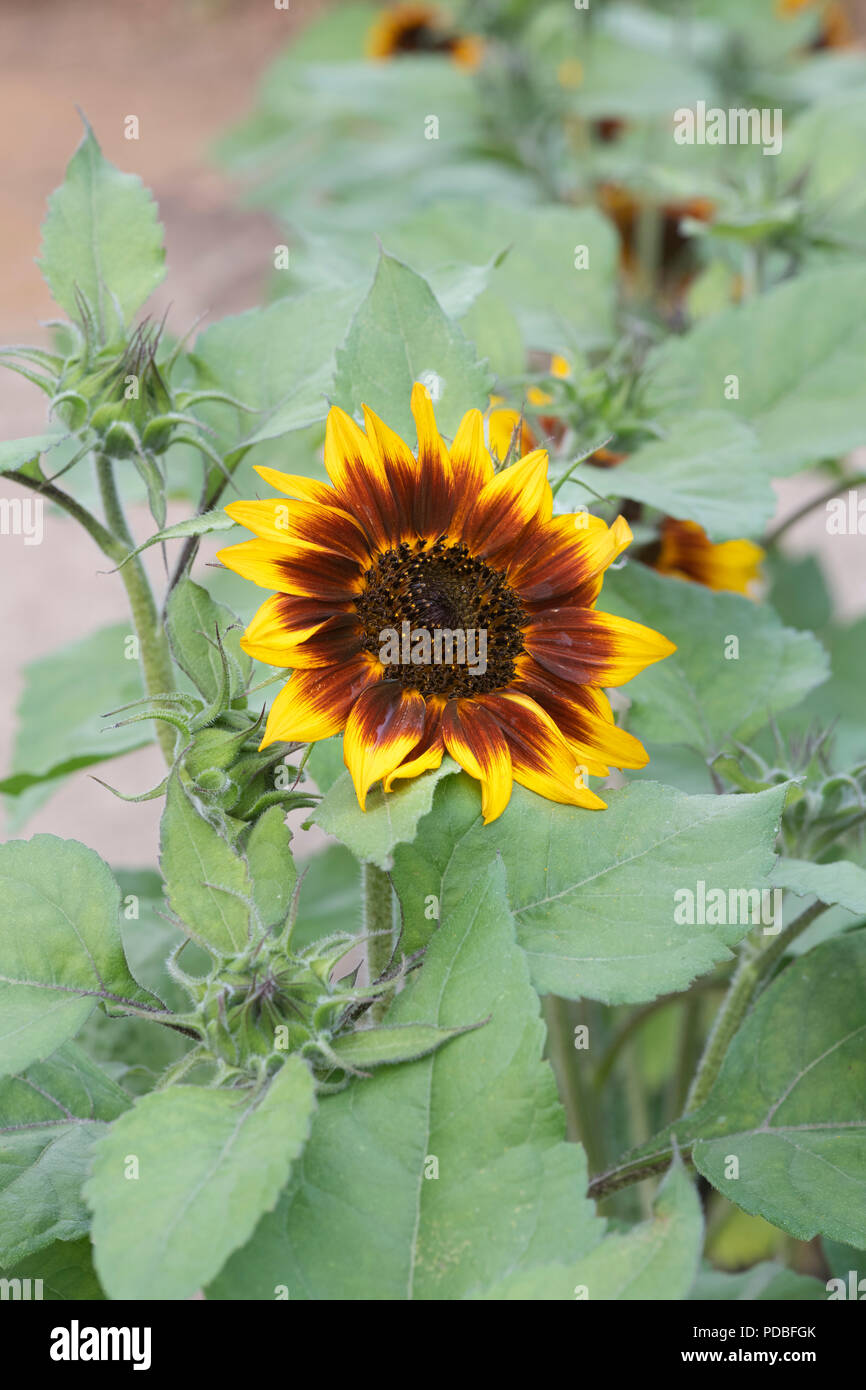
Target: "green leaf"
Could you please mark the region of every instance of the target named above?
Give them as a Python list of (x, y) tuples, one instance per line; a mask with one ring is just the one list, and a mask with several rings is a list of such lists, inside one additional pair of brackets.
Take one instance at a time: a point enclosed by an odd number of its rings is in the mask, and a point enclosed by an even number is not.
[(358, 1069), (415, 1060), (428, 1055), (451, 1039), (482, 1025), (483, 1021), (445, 1029), (433, 1024), (413, 1023), (388, 1025), (357, 1031), (334, 1039), (330, 1046), (341, 1062)]
[[(167, 1008), (184, 1013), (190, 1006), (187, 992), (169, 973), (165, 961), (184, 943), (183, 967), (191, 975), (204, 976), (213, 965), (209, 956), (168, 920), (161, 876), (153, 870), (115, 870), (122, 897), (121, 930), (124, 948), (134, 977), (166, 1003)], [(112, 1076), (134, 1095), (150, 1090), (165, 1070), (191, 1048), (191, 1040), (171, 1027), (155, 1026), (150, 1019), (135, 1017), (108, 1017), (98, 1010), (91, 1014), (77, 1041), (99, 1065), (110, 1067)]]
[(777, 1301), (827, 1300), (826, 1285), (817, 1279), (799, 1274), (776, 1262), (765, 1261), (743, 1271), (732, 1273), (707, 1267), (700, 1271), (688, 1296), (690, 1300), (705, 1301)]
[(731, 949), (750, 929), (750, 920), (716, 925), (677, 921), (680, 890), (689, 889), (697, 899), (697, 882), (725, 890), (767, 887), (785, 787), (750, 796), (693, 796), (650, 782), (638, 782), (623, 790), (607, 792), (608, 810), (593, 812), (552, 803), (515, 785), (509, 806), (493, 827), (484, 827), (478, 814), (477, 786), (462, 778), (449, 780), (438, 791), (432, 812), (419, 827), (417, 845), (396, 852), (393, 879), (401, 901), (408, 940), (414, 944), (432, 924), (424, 920), (429, 895), (435, 895), (445, 921), (483, 864), (498, 854), (504, 863), (519, 942), (526, 954), (534, 985), (541, 992), (568, 998), (595, 998), (610, 1003), (638, 1002), (687, 987), (694, 978), (731, 956)]
[(49, 451), (68, 437), (68, 432), (60, 429), (30, 437), (0, 442), (0, 473), (18, 469)]
[(770, 876), (774, 885), (791, 890), (800, 897), (813, 896), (823, 902), (840, 905), (849, 911), (861, 915), (866, 914), (866, 870), (851, 862), (841, 861), (825, 864), (815, 864), (802, 860), (781, 858)]
[(504, 297), (488, 289), (475, 302), (467, 313), (460, 318), (461, 327), (467, 338), (474, 343), (479, 356), (488, 360), (491, 368), (497, 378), (521, 375), (525, 370), (526, 356), (520, 329), (512, 309)]
[(330, 288), (279, 301), (264, 309), (256, 309), (223, 320), (206, 330), (196, 340), (194, 358), (203, 387), (215, 385), (249, 408), (245, 413), (226, 405), (213, 405), (202, 411), (217, 431), (218, 444), (225, 449), (274, 438), (324, 419), (328, 406), (327, 394), (333, 383), (336, 347), (342, 340), (361, 293), (358, 289), (335, 294)]
[(221, 1299), (273, 1298), (276, 1286), (288, 1286), (290, 1299), (433, 1299), (452, 1300), (504, 1277), (513, 1267), (577, 1258), (600, 1240), (604, 1229), (585, 1197), (586, 1167), (581, 1147), (563, 1142), (564, 1122), (550, 1068), (540, 1060), (545, 1033), (505, 900), (501, 865), (479, 869), (466, 896), (434, 936), (422, 971), (398, 997), (388, 1014), (388, 1024), (429, 1023), (448, 1028), (491, 1014), (491, 1021), (414, 1064), (379, 1069), (372, 1078), (323, 1099), (296, 1179), (272, 1216), (263, 1220), (250, 1243), (231, 1260), (208, 1294)]
[[(271, 1210), (306, 1142), (316, 1098), (311, 1073), (298, 1057), (289, 1057), (268, 1085), (261, 1089), (218, 1090), (182, 1085), (151, 1093), (117, 1121), (98, 1147), (85, 1195), (94, 1213), (92, 1235), (98, 1274), (111, 1299), (186, 1300), (219, 1271), (229, 1254), (246, 1240), (262, 1214)], [(137, 1159), (137, 1180), (128, 1177), (130, 1155)]]
[(428, 772), (416, 778), (399, 781), (394, 790), (386, 795), (379, 786), (367, 795), (366, 812), (361, 811), (350, 775), (346, 772), (331, 786), (310, 818), (311, 822), (344, 843), (360, 861), (371, 861), (383, 869), (390, 868), (395, 845), (414, 839), (420, 818), (429, 812), (438, 781), (458, 771), (456, 764), (446, 757), (439, 769)]
[(208, 702), (214, 701), (220, 691), (223, 679), (223, 664), (216, 642), (217, 628), (221, 637), (229, 672), (229, 698), (233, 700), (243, 695), (252, 670), (252, 660), (240, 647), (242, 627), (238, 618), (230, 609), (212, 599), (206, 590), (185, 575), (172, 591), (168, 601), (166, 616), (169, 639), (175, 659)]
[[(803, 1241), (819, 1233), (866, 1248), (866, 1063), (866, 932), (858, 931), (830, 939), (795, 961), (760, 995), (734, 1039), (712, 1091), (700, 1109), (672, 1127), (680, 1144), (694, 1141), (692, 1156), (696, 1168), (726, 1197), (749, 1213), (757, 1214)], [(738, 1177), (729, 1177), (732, 1157), (738, 1161)]]
[(795, 704), (828, 677), (828, 662), (822, 647), (812, 635), (785, 628), (772, 610), (737, 594), (712, 591), (698, 584), (658, 574), (632, 562), (622, 570), (607, 577), (599, 607), (656, 628), (677, 645), (677, 652), (635, 678), (624, 688), (633, 702), (628, 725), (637, 736), (658, 742), (684, 744), (701, 752), (709, 763), (735, 740), (746, 741), (766, 724), (771, 714)]
[(474, 348), (464, 337), (461, 329), (447, 318), (426, 281), (407, 266), (383, 252), (371, 290), (353, 319), (344, 347), (338, 351), (334, 398), (352, 416), (365, 403), (410, 443), (415, 439), (409, 404), (413, 382), (424, 380), (433, 398), (438, 426), (449, 436), (454, 434), (464, 413), (472, 407), (486, 408), (493, 380), (488, 368), (477, 360)]
[(787, 185), (797, 184), (799, 196), (805, 205), (811, 232), (838, 242), (861, 254), (866, 238), (866, 187), (863, 180), (862, 153), (866, 132), (866, 91), (848, 89), (835, 91), (800, 114), (786, 129), (783, 149), (779, 158), (779, 174)]
[[(506, 303), (518, 321), (527, 348), (568, 354), (605, 345), (614, 337), (618, 238), (612, 224), (595, 209), (568, 207), (559, 204), (529, 205), (450, 198), (416, 212), (388, 234), (388, 249), (430, 277), (443, 261), (476, 262), (493, 258), (507, 246), (508, 253), (490, 276), (490, 290)], [(587, 247), (588, 266), (575, 268), (577, 247)]]
[(90, 1240), (85, 1238), (73, 1241), (58, 1241), (22, 1261), (13, 1268), (0, 1269), (0, 1277), (31, 1281), (31, 1296), (35, 1296), (36, 1280), (41, 1281), (42, 1297), (45, 1301), (67, 1301), (82, 1302), (101, 1301), (106, 1299), (93, 1267)]
[[(777, 503), (752, 433), (744, 424), (724, 414), (707, 412), (673, 423), (665, 438), (642, 446), (604, 480), (615, 495), (643, 502), (674, 517), (698, 522), (712, 538), (719, 541), (760, 534), (765, 522), (773, 515)], [(587, 468), (585, 475), (597, 490), (598, 473)], [(583, 475), (579, 470), (574, 476), (579, 487)]]
[(679, 1159), (669, 1171), (655, 1199), (652, 1217), (629, 1231), (607, 1235), (595, 1248), (574, 1264), (560, 1264), (514, 1273), (482, 1294), (487, 1301), (572, 1301), (576, 1299), (615, 1301), (679, 1300), (685, 1298), (692, 1284), (699, 1261), (703, 1235), (703, 1218), (698, 1196)]
[[(662, 419), (672, 420), (698, 410), (725, 410), (754, 429), (765, 470), (784, 475), (823, 458), (837, 456), (866, 443), (866, 398), (862, 389), (862, 364), (866, 347), (866, 326), (860, 308), (866, 296), (866, 268), (847, 266), (806, 273), (741, 305), (720, 312), (680, 338), (670, 338), (648, 358), (646, 409)], [(726, 378), (738, 377), (739, 399), (725, 399)], [(801, 332), (807, 320), (810, 332)]]
[(782, 733), (795, 732), (801, 735), (816, 721), (820, 728), (832, 725), (833, 765), (840, 770), (866, 759), (866, 728), (863, 717), (863, 692), (866, 687), (866, 617), (846, 625), (832, 627), (821, 634), (829, 655), (831, 672), (829, 680), (811, 693), (800, 707), (781, 720)]
[(334, 844), (311, 857), (303, 867), (303, 879), (300, 890), (298, 916), (293, 929), (292, 940), (293, 949), (300, 950), (314, 941), (339, 932), (357, 932), (361, 926), (361, 900), (359, 866), (354, 856), (342, 845)]
[(246, 861), (229, 841), (225, 832), (207, 818), (206, 808), (183, 783), (177, 770), (170, 775), (160, 830), (160, 863), (166, 883), (166, 893), (172, 910), (191, 934), (202, 944), (220, 954), (231, 955), (243, 950), (249, 943), (251, 931), (250, 903), (252, 888)]
[(100, 1000), (111, 1006), (132, 1002), (139, 1006), (163, 1007), (133, 979), (124, 957), (118, 923), (121, 893), (108, 867), (97, 854), (80, 843), (40, 834), (28, 841), (11, 841), (0, 847), (0, 1073), (16, 1073), (46, 1057), (77, 1032)]
[(137, 176), (122, 173), (105, 159), (89, 125), (85, 121), (85, 135), (67, 169), (64, 183), (52, 194), (43, 228), (41, 270), (54, 298), (72, 319), (80, 316), (75, 289), (81, 290), (94, 310), (102, 339), (110, 340), (130, 319), (164, 277), (164, 254), (161, 231), (153, 198)]
[(221, 508), (202, 513), (160, 530), (152, 535), (127, 555), (116, 569), (120, 569), (134, 557), (155, 544), (175, 539), (198, 537), (216, 532), (230, 529), (237, 524)]
[(809, 554), (795, 557), (776, 549), (768, 555), (765, 565), (771, 582), (769, 601), (785, 624), (799, 629), (816, 631), (824, 629), (831, 621), (833, 605), (822, 564), (817, 555)]
[(290, 909), (297, 879), (297, 873), (290, 848), (292, 835), (285, 823), (285, 812), (280, 806), (272, 806), (254, 822), (245, 846), (245, 855), (252, 884), (253, 899), (262, 928), (267, 928), (282, 924)]
[(343, 756), (343, 747), (342, 734), (318, 741), (312, 745), (306, 764), (306, 769), (321, 793), (326, 793), (345, 772), (346, 768)]
[(24, 1074), (0, 1079), (0, 1265), (12, 1265), (56, 1240), (69, 1241), (88, 1232), (90, 1218), (80, 1195), (94, 1145), (109, 1123), (129, 1106), (129, 1097), (76, 1046), (68, 1042), (48, 1059), (29, 1068)]
[(40, 783), (55, 780), (77, 769), (115, 757), (151, 741), (147, 726), (140, 724), (119, 728), (106, 727), (106, 712), (141, 698), (143, 687), (139, 661), (125, 658), (132, 632), (126, 623), (100, 629), (92, 635), (29, 663), (24, 669), (24, 690), (18, 706), (18, 727), (10, 775), (0, 782), (0, 792), (15, 796)]

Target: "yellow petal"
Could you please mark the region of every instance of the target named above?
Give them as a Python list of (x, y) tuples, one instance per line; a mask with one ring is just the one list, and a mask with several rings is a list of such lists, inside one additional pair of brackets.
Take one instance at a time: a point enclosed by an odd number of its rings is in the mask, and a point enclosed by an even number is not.
[(424, 729), (425, 701), (417, 691), (401, 690), (396, 681), (378, 683), (364, 691), (353, 706), (347, 721), (343, 743), (344, 761), (351, 774), (361, 809), (365, 809), (366, 796), (373, 783), (390, 775), (418, 742)]

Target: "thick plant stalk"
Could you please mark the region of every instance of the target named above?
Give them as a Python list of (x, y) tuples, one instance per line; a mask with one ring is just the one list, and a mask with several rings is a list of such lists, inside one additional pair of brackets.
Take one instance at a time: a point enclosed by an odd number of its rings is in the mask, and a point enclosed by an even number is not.
[(718, 1075), (729, 1046), (747, 1011), (757, 988), (793, 940), (803, 932), (817, 916), (826, 910), (827, 904), (817, 902), (799, 917), (786, 929), (750, 956), (743, 956), (731, 981), (728, 992), (716, 1019), (686, 1101), (684, 1114), (687, 1115), (699, 1107), (707, 1097)]
[[(146, 690), (150, 696), (173, 691), (175, 684), (173, 667), (167, 636), (160, 619), (149, 583), (140, 558), (136, 556), (121, 567), (119, 572), (128, 596), (134, 628), (139, 643)], [(126, 555), (135, 548), (116, 487), (111, 460), (102, 454), (96, 460), (97, 476), (106, 522), (111, 533), (127, 547)], [(173, 765), (175, 752), (175, 735), (170, 726), (161, 720), (156, 720), (156, 730), (159, 743), (168, 766)]]
[[(361, 867), (361, 878), (363, 925), (364, 934), (368, 935), (367, 948), (367, 960), (370, 983), (375, 982), (385, 971), (390, 963), (394, 947), (394, 925), (393, 892), (388, 874), (372, 863), (363, 863)], [(374, 1001), (370, 1011), (373, 1020), (379, 1022), (386, 1011), (388, 1002), (387, 996)]]

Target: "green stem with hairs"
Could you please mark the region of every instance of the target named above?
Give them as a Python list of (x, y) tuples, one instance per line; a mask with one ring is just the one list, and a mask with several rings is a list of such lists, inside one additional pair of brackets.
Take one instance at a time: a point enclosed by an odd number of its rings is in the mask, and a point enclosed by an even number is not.
[(66, 492), (44, 479), (31, 477), (16, 470), (11, 470), (3, 474), (5, 478), (29, 489), (65, 511), (85, 528), (103, 553), (115, 563), (120, 563), (128, 552), (95, 517)]
[[(174, 672), (168, 640), (141, 559), (136, 556), (118, 570), (129, 600), (133, 623), (139, 643), (146, 690), (152, 696), (173, 691), (175, 686)], [(127, 555), (135, 546), (117, 490), (111, 459), (102, 454), (96, 457), (96, 471), (106, 524), (113, 537), (121, 542)], [(175, 734), (165, 721), (159, 719), (156, 723), (157, 738), (167, 763), (171, 767), (175, 754)]]
[(761, 948), (748, 955), (744, 953), (731, 981), (728, 992), (717, 1016), (687, 1097), (684, 1114), (688, 1115), (704, 1102), (717, 1078), (729, 1046), (744, 1017), (757, 990), (792, 941), (802, 933), (828, 906), (822, 902), (816, 902), (787, 928)]
[[(367, 938), (367, 961), (370, 984), (382, 976), (389, 967), (394, 949), (394, 916), (393, 891), (388, 874), (370, 862), (361, 864), (361, 880), (363, 923), (363, 930)], [(386, 995), (375, 1000), (370, 1010), (370, 1015), (374, 1022), (381, 1022), (390, 1001)]]
[[(761, 949), (742, 959), (732, 979), (727, 996), (721, 1008), (693, 1082), (682, 1119), (687, 1125), (690, 1118), (707, 1097), (719, 1073), (728, 1048), (754, 997), (767, 980), (773, 968), (791, 943), (805, 931), (820, 914), (827, 910), (828, 905), (819, 901), (806, 910), (787, 928)], [(655, 1152), (640, 1154), (593, 1178), (588, 1187), (588, 1195), (598, 1200), (622, 1188), (664, 1171), (668, 1167), (674, 1153), (674, 1141), (660, 1140), (660, 1147)], [(688, 1164), (693, 1140), (683, 1143), (682, 1157)], [(679, 1122), (667, 1128), (675, 1133)]]
[(836, 480), (831, 487), (802, 505), (768, 534), (763, 542), (766, 548), (775, 545), (786, 532), (811, 512), (823, 506), (845, 491), (855, 490), (866, 482), (866, 473), (862, 472), (845, 477)]

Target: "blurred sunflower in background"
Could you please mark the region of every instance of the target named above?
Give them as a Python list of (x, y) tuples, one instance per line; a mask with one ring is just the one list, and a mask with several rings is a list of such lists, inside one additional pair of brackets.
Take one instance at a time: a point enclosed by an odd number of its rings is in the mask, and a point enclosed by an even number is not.
[(820, 29), (811, 46), (815, 50), (831, 47), (844, 47), (852, 43), (854, 37), (853, 28), (844, 8), (837, 0), (777, 0), (776, 11), (781, 18), (791, 18), (807, 9), (821, 9)]
[(760, 578), (764, 551), (750, 540), (740, 539), (713, 544), (699, 523), (665, 518), (661, 530), (661, 548), (654, 566), (658, 571), (703, 584), (711, 589), (731, 591), (751, 597)]
[(457, 33), (446, 15), (434, 6), (408, 3), (385, 8), (369, 30), (365, 44), (367, 56), (377, 59), (389, 59), (401, 55), (431, 53), (446, 54), (456, 65), (470, 69), (477, 68), (481, 60), (483, 41), (480, 36)]
[[(675, 649), (667, 639), (644, 625), (595, 611), (604, 572), (630, 542), (631, 531), (621, 516), (611, 526), (585, 512), (554, 517), (545, 450), (534, 450), (498, 473), (485, 445), (481, 412), (466, 413), (449, 449), (439, 435), (428, 390), (416, 383), (410, 399), (418, 436), (417, 458), (395, 432), (365, 406), (366, 432), (337, 406), (329, 410), (324, 459), (331, 485), (259, 466), (260, 475), (284, 495), (273, 500), (234, 502), (225, 511), (257, 537), (219, 552), (223, 564), (275, 593), (262, 604), (241, 641), (254, 659), (295, 670), (272, 704), (261, 747), (282, 739), (307, 743), (344, 731), (344, 757), (363, 809), (369, 788), (381, 779), (387, 792), (395, 781), (438, 767), (446, 750), (481, 785), (484, 821), (498, 818), (509, 800), (513, 780), (554, 801), (598, 809), (606, 804), (585, 785), (585, 775), (606, 776), (610, 767), (642, 767), (649, 758), (639, 741), (617, 725), (602, 687), (622, 684)], [(402, 631), (404, 623), (412, 630), (486, 633), (485, 667), (382, 660), (384, 633)]]

